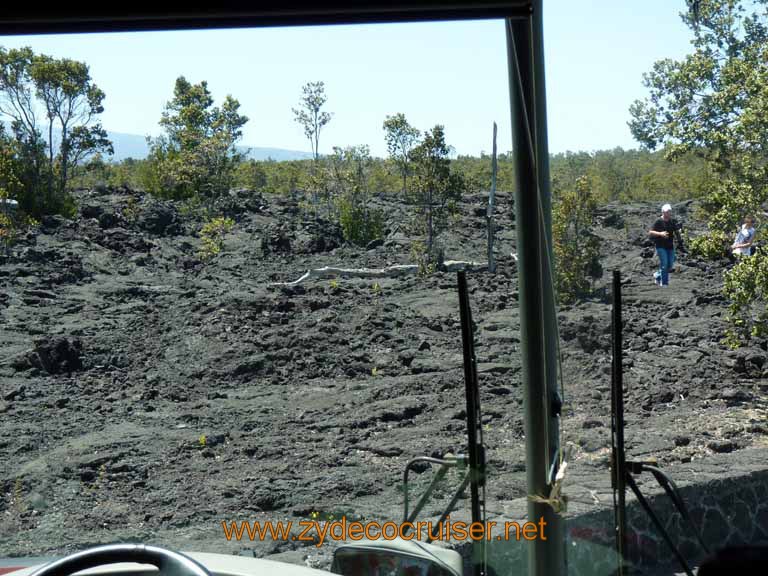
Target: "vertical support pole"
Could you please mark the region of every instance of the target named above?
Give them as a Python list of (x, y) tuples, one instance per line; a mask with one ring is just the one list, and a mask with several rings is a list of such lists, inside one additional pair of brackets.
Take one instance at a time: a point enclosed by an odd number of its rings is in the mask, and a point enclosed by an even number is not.
[[(545, 362), (548, 410), (548, 453), (549, 471), (548, 484), (553, 483), (560, 465), (560, 424), (562, 399), (558, 391), (558, 367), (559, 333), (556, 312), (555, 287), (555, 266), (552, 229), (552, 211), (547, 119), (543, 21), (543, 0), (534, 0), (532, 17), (533, 43), (533, 67), (535, 124), (534, 135), (537, 175), (541, 218), (544, 226), (540, 230), (540, 241), (546, 257), (542, 271)], [(565, 566), (564, 554), (565, 544), (562, 520), (556, 516), (558, 520), (550, 529), (550, 536), (562, 545), (563, 554), (557, 555), (556, 560)]]
[[(516, 183), (515, 196), (521, 336), (526, 445), (528, 494), (548, 497), (557, 468), (559, 451), (558, 408), (556, 388), (557, 364), (557, 335), (552, 273), (550, 198), (548, 151), (546, 132), (541, 0), (532, 0), (531, 15), (526, 18), (507, 20), (507, 39)], [(562, 521), (549, 504), (528, 500), (528, 520), (534, 522), (545, 521), (544, 537), (529, 542), (529, 576), (558, 576), (565, 573)]]

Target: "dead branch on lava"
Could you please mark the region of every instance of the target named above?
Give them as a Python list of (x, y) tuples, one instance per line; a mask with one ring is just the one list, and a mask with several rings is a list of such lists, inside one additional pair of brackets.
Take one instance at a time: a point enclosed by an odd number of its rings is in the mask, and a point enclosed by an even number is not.
[[(311, 279), (319, 279), (341, 277), (366, 278), (391, 278), (417, 274), (419, 270), (419, 265), (394, 265), (384, 268), (377, 269), (367, 268), (345, 268), (329, 266), (309, 270), (295, 281), (287, 282), (270, 283), (269, 286), (293, 286)], [(488, 270), (488, 262), (456, 261), (448, 260), (443, 262), (439, 267), (439, 271), (454, 272), (461, 270), (475, 272)]]

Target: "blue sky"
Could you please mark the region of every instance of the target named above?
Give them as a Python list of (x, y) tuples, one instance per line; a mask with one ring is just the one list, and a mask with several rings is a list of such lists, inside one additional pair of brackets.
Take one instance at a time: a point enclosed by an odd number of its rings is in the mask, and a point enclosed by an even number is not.
[[(403, 112), (411, 124), (423, 130), (440, 123), (445, 126), (447, 140), (460, 155), (491, 151), (492, 121), (499, 123), (499, 150), (511, 149), (505, 32), (502, 21), (465, 22), (117, 34), (0, 37), (0, 45), (8, 47), (30, 46), (37, 52), (88, 62), (93, 79), (107, 94), (102, 122), (109, 131), (159, 135), (158, 120), (179, 74), (194, 82), (206, 80), (217, 102), (230, 93), (241, 102), (241, 111), (251, 119), (244, 129), (244, 145), (309, 150), (309, 144), (290, 110), (298, 104), (303, 83), (324, 80), (332, 119), (321, 134), (320, 151), (328, 154), (333, 146), (368, 144), (375, 156), (387, 155), (381, 126), (386, 115)], [(629, 105), (643, 95), (642, 76), (661, 57), (679, 58), (690, 49), (688, 32), (678, 16), (686, 2), (682, 0), (545, 0), (545, 49), (548, 98), (549, 143), (551, 152), (636, 147), (627, 127)]]

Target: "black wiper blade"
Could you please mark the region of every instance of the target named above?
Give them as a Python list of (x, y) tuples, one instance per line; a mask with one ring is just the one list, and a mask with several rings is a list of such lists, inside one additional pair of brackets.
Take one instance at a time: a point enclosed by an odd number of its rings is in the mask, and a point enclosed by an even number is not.
[[(486, 476), (485, 455), (482, 430), (482, 419), (480, 407), (479, 388), (477, 373), (477, 361), (474, 348), (474, 336), (467, 284), (465, 271), (459, 271), (457, 275), (459, 295), (463, 350), (466, 402), (466, 409), (468, 440), (468, 448), (470, 483), (472, 523), (479, 522), (485, 526), (485, 499), (484, 492)], [(486, 572), (485, 567), (485, 540), (480, 540), (473, 543), (479, 553), (480, 563), (476, 560), (474, 566), (475, 576), (484, 576)], [(479, 496), (482, 488), (483, 497)]]

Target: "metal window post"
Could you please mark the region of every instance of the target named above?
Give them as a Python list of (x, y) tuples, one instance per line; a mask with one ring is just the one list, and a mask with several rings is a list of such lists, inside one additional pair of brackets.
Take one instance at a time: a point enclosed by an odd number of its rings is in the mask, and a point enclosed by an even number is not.
[[(528, 17), (506, 19), (512, 124), (516, 179), (515, 197), (522, 363), (525, 422), (528, 494), (548, 497), (551, 485), (550, 473), (556, 473), (559, 448), (559, 398), (556, 387), (557, 369), (557, 334), (552, 271), (546, 264), (553, 261), (551, 234), (551, 214), (542, 27), (542, 0), (532, 0)], [(546, 538), (537, 538), (529, 543), (529, 576), (558, 576), (565, 573), (564, 553), (565, 545), (561, 519), (549, 504), (528, 500), (528, 519), (533, 522), (546, 521), (544, 532)]]

